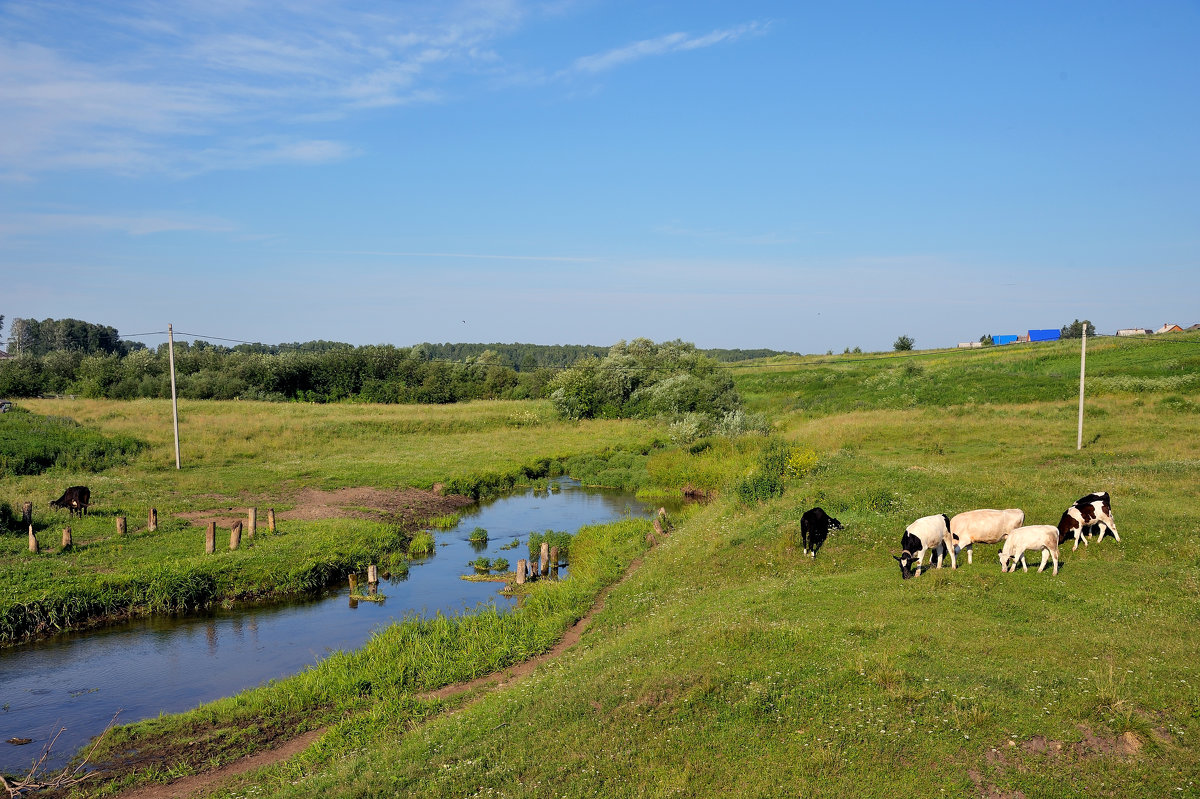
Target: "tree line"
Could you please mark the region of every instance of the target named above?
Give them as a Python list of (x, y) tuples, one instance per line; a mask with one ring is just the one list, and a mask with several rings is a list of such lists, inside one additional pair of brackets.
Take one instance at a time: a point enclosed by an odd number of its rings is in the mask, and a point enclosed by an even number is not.
[[(412, 403), (447, 403), (477, 399), (523, 399), (549, 396), (585, 373), (602, 379), (588, 399), (561, 403), (561, 410), (572, 416), (639, 414), (672, 410), (728, 411), (738, 406), (728, 375), (713, 373), (716, 359), (679, 340), (659, 345), (642, 338), (605, 348), (586, 345), (478, 344), (419, 344), (408, 348), (389, 345), (358, 346), (323, 340), (270, 345), (256, 343), (225, 346), (201, 340), (175, 342), (175, 371), (178, 396), (188, 399), (243, 399), (277, 401)], [(109, 399), (164, 398), (170, 397), (170, 359), (166, 343), (153, 350), (138, 342), (122, 340), (115, 328), (71, 319), (13, 319), (9, 332), (10, 359), (0, 360), (0, 398), (66, 394)], [(652, 390), (653, 385), (674, 374), (677, 379)], [(581, 366), (569, 379), (563, 373)], [(726, 350), (719, 353), (766, 352)], [(559, 399), (572, 392), (559, 391)]]

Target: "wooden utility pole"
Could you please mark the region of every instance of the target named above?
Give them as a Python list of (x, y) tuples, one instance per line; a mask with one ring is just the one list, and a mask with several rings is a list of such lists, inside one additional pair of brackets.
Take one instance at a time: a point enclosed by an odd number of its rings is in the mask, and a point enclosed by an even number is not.
[(173, 350), (173, 325), (169, 323), (168, 327), (170, 374), (174, 431), (175, 455), (176, 467), (178, 471), (181, 467), (180, 458), (179, 429), (176, 384)]
[(1085, 380), (1086, 346), (1087, 322), (1083, 324), (1081, 352), (1080, 384), (1079, 391), (1078, 426), (1077, 439), (1077, 451), (1082, 449), (1082, 437), (1084, 406)]

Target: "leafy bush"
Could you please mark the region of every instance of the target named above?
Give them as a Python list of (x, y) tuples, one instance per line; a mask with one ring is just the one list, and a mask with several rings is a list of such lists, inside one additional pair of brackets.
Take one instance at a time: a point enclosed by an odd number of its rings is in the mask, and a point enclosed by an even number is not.
[(491, 569), (498, 572), (504, 572), (509, 570), (510, 564), (506, 558), (500, 557), (491, 561)]
[(728, 371), (720, 368), (716, 362), (697, 351), (693, 344), (677, 341), (658, 344), (640, 337), (628, 343), (621, 341), (614, 345), (604, 359), (586, 358), (556, 376), (549, 385), (550, 397), (559, 415), (571, 419), (606, 417), (627, 417), (650, 418), (657, 416), (678, 417), (693, 413), (712, 420), (740, 407), (741, 402)]
[(471, 532), (469, 538), (470, 541), (476, 543), (486, 543), (488, 540), (488, 531), (484, 528), (476, 526)]

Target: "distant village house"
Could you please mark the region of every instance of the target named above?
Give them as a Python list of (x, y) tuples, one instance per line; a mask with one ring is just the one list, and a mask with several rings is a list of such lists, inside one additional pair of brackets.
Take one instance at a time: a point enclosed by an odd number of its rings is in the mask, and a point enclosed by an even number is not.
[(1155, 334), (1159, 334), (1177, 332), (1183, 332), (1183, 330), (1178, 324), (1167, 323), (1155, 331)]

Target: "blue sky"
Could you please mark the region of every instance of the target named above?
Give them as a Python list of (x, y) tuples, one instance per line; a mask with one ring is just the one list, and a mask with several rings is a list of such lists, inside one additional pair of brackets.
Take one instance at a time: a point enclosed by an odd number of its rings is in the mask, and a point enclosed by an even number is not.
[(327, 339), (359, 344), (446, 341), (606, 344), (639, 336), (693, 341), (700, 347), (767, 347), (808, 352), (887, 349), (903, 333), (921, 348), (1091, 319), (1101, 331), (1200, 322), (1200, 9), (1193, 2), (669, 2), (606, 0), (382, 2), (215, 0), (120, 2), (0, 2), (0, 309), (7, 318), (80, 318), (134, 333), (167, 329), (266, 343)]

